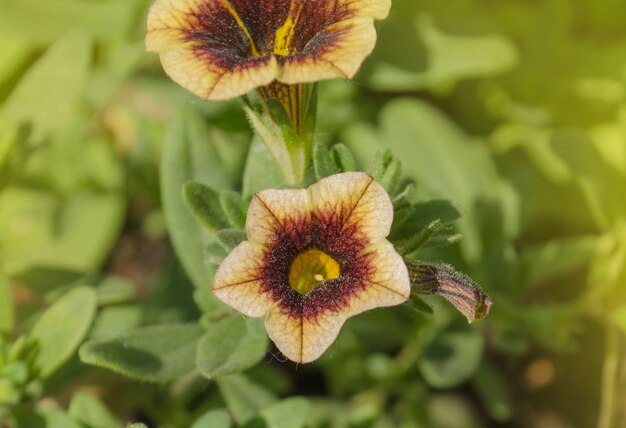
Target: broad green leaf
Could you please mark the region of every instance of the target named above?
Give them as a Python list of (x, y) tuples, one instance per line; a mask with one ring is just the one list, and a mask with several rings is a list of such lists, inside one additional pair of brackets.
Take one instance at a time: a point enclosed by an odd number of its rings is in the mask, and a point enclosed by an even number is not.
[(133, 2), (127, 1), (88, 2), (77, 0), (56, 0), (52, 2), (44, 0), (3, 0), (0, 4), (0, 34), (5, 34), (38, 43), (49, 43), (61, 37), (70, 29), (79, 29), (91, 36), (103, 37), (118, 34), (126, 30), (132, 22)]
[(231, 419), (229, 415), (226, 411), (222, 410), (211, 410), (202, 416), (194, 422), (191, 428), (231, 428)]
[[(457, 35), (447, 34), (435, 26), (431, 17), (426, 14), (416, 15), (414, 11), (412, 16), (392, 16), (391, 21), (381, 30), (380, 41), (382, 46), (389, 45), (389, 49), (379, 48), (374, 56), (379, 60), (374, 62), (367, 81), (377, 90), (392, 91), (401, 91), (433, 88), (463, 80), (495, 75), (510, 69), (517, 63), (518, 55), (515, 46), (506, 38), (500, 35)], [(425, 52), (420, 51), (418, 43), (397, 43), (397, 37), (405, 38), (410, 36), (421, 39)], [(403, 30), (414, 34), (401, 36), (395, 32)], [(392, 21), (405, 21), (399, 26), (394, 26)], [(399, 61), (390, 60), (394, 57), (405, 56)], [(425, 59), (425, 64), (419, 63)]]
[(46, 377), (51, 374), (71, 357), (86, 335), (95, 314), (96, 306), (96, 293), (90, 287), (79, 287), (69, 292), (47, 309), (39, 319), (31, 331), (30, 338), (38, 343), (38, 352), (34, 363), (41, 371), (42, 376)]
[[(31, 120), (34, 125), (34, 138), (42, 138), (46, 132), (64, 123), (74, 108), (82, 93), (89, 71), (91, 56), (91, 43), (89, 37), (83, 32), (71, 32), (57, 40), (35, 64), (25, 73), (0, 110), (0, 125), (3, 129), (8, 126), (15, 126)], [(0, 11), (0, 19), (7, 18), (7, 14)], [(14, 2), (9, 0), (9, 3), (19, 4), (22, 0)], [(4, 24), (0, 23), (0, 29)]]
[(279, 168), (275, 161), (265, 146), (258, 137), (255, 136), (250, 147), (244, 171), (242, 193), (245, 198), (249, 198), (255, 193), (268, 188), (278, 188), (284, 182)]
[(104, 339), (112, 338), (136, 328), (140, 325), (144, 314), (141, 305), (131, 304), (125, 305), (116, 305), (105, 308), (101, 311), (95, 321), (90, 335), (90, 339)]
[(232, 227), (239, 229), (245, 229), (247, 205), (239, 193), (232, 191), (222, 191), (219, 197), (221, 206), (224, 213)]
[(417, 364), (421, 373), (430, 385), (437, 388), (453, 388), (470, 379), (477, 370), (482, 358), (484, 342), (480, 330), (472, 329), (448, 329), (441, 332), (426, 348), (422, 357)]
[(74, 395), (70, 404), (68, 412), (72, 420), (79, 423), (86, 428), (118, 428), (123, 426), (100, 400), (93, 395), (85, 392), (80, 392)]
[(237, 229), (223, 229), (217, 232), (217, 238), (219, 242), (227, 253), (231, 252), (234, 248), (242, 242), (247, 239), (247, 235), (245, 231)]
[(268, 427), (277, 428), (303, 428), (307, 422), (311, 406), (307, 399), (300, 397), (291, 397), (273, 404), (261, 410), (260, 416), (266, 421)]
[(221, 393), (232, 415), (239, 424), (242, 424), (254, 417), (263, 409), (276, 401), (276, 397), (270, 392), (259, 385), (252, 382), (246, 377), (240, 374), (234, 374), (227, 376), (218, 378), (216, 381), (219, 387)]
[(14, 317), (13, 298), (9, 281), (0, 269), (0, 333), (9, 333), (12, 331), (14, 323)]
[(194, 180), (208, 185), (217, 190), (223, 190), (230, 187), (230, 182), (219, 160), (218, 154), (212, 145), (211, 133), (197, 112), (189, 109), (182, 109), (171, 122), (167, 130), (160, 169), (161, 191), (165, 217), (174, 248), (193, 284), (197, 287), (205, 287), (211, 280), (204, 265), (203, 250), (205, 242), (202, 235), (208, 233), (194, 218), (184, 202), (182, 190), (185, 183)]
[(263, 358), (267, 349), (268, 340), (266, 335), (256, 336), (249, 333), (245, 318), (235, 315), (209, 325), (206, 332), (201, 339), (198, 345), (196, 360), (197, 368), (204, 377), (211, 378), (234, 373), (245, 370), (253, 366)]
[(211, 232), (229, 227), (229, 223), (222, 209), (220, 201), (220, 194), (210, 187), (198, 182), (188, 182), (183, 187), (183, 193), (185, 201), (187, 205), (198, 221)]
[(111, 339), (90, 341), (81, 347), (79, 353), (81, 360), (85, 363), (103, 367), (132, 378), (146, 381), (159, 382), (164, 382), (178, 378), (192, 371), (195, 366), (195, 356), (197, 343), (203, 332), (200, 326), (193, 324), (173, 324), (141, 328)]
[(39, 410), (22, 412), (17, 415), (17, 428), (84, 428), (84, 427), (70, 418), (68, 414), (61, 410), (57, 409), (43, 409)]

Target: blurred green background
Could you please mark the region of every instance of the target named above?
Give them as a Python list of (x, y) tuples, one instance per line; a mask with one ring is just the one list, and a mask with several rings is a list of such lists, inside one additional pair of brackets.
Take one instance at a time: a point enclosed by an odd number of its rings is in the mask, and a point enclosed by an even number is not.
[[(39, 390), (23, 395), (24, 426), (114, 427), (133, 420), (157, 427), (190, 426), (209, 410), (226, 407), (240, 424), (279, 397), (304, 396), (308, 427), (465, 427), (626, 428), (626, 0), (395, 0), (389, 19), (378, 23), (379, 43), (353, 82), (333, 81), (320, 85), (319, 139), (349, 144), (364, 168), (386, 147), (403, 162), (403, 172), (417, 183), (417, 199), (437, 197), (450, 200), (463, 216), (454, 224), (464, 239), (448, 247), (421, 251), (422, 259), (447, 261), (472, 276), (495, 301), (491, 316), (471, 326), (441, 299), (429, 299), (435, 315), (413, 312), (409, 306), (375, 311), (349, 321), (330, 351), (316, 364), (295, 367), (269, 354), (255, 369), (216, 384), (191, 375), (160, 385), (138, 382), (82, 364), (75, 353), (44, 377)], [(146, 54), (143, 45), (147, 0), (0, 0), (0, 331), (7, 342), (32, 330), (42, 309), (73, 288), (86, 285), (96, 290), (98, 311), (87, 337), (104, 339), (140, 326), (197, 320), (206, 309), (209, 283), (203, 276), (201, 243), (193, 253), (194, 225), (175, 213), (186, 208), (175, 201), (187, 176), (172, 178), (168, 165), (177, 162), (218, 189), (242, 190), (245, 196), (264, 184), (240, 179), (248, 160), (265, 154), (252, 138), (239, 101), (207, 104), (185, 92), (164, 75), (156, 55)], [(7, 372), (0, 374), (0, 402), (11, 397)]]

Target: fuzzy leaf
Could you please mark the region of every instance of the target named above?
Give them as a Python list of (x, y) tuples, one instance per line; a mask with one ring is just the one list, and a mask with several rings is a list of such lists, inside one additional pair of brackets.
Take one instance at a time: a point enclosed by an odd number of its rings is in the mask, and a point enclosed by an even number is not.
[(232, 191), (224, 191), (220, 193), (219, 197), (222, 210), (232, 227), (239, 229), (245, 229), (247, 205), (239, 193)]
[(260, 336), (251, 335), (247, 327), (246, 319), (239, 316), (233, 316), (209, 325), (206, 332), (199, 342), (196, 359), (196, 364), (201, 374), (208, 378), (212, 378), (245, 370), (253, 366), (261, 360), (266, 352), (268, 340), (266, 335)]
[(235, 374), (218, 378), (216, 381), (219, 387), (221, 393), (231, 413), (237, 422), (242, 424), (254, 417), (260, 411), (271, 404), (276, 401), (276, 397), (270, 392), (259, 385), (252, 382), (246, 377), (240, 374)]
[(183, 193), (185, 201), (187, 205), (198, 221), (206, 227), (209, 231), (213, 231), (229, 227), (229, 223), (221, 207), (220, 198), (220, 194), (208, 186), (198, 182), (188, 182), (183, 187)]
[(358, 169), (357, 163), (349, 148), (344, 144), (339, 143), (333, 146), (331, 150), (331, 155), (335, 162), (338, 166), (339, 170), (343, 172), (348, 172), (357, 171)]
[(203, 332), (200, 326), (193, 324), (172, 324), (155, 326), (138, 329), (112, 339), (90, 341), (81, 347), (79, 354), (82, 362), (105, 368), (135, 379), (156, 382), (164, 382), (175, 379), (192, 371), (195, 367), (195, 355), (197, 343)]
[(315, 142), (313, 149), (313, 164), (316, 180), (320, 180), (335, 173), (339, 172), (339, 168), (333, 159), (327, 145), (321, 142)]
[(35, 364), (40, 370), (43, 377), (47, 377), (69, 359), (78, 347), (88, 331), (96, 311), (96, 294), (90, 287), (79, 287), (67, 293), (44, 312), (31, 331), (30, 339), (38, 342), (38, 351), (36, 355)]
[(226, 411), (222, 410), (211, 410), (202, 416), (194, 422), (191, 428), (229, 428), (231, 425), (231, 419), (229, 415)]
[(234, 248), (242, 242), (248, 238), (245, 231), (237, 229), (223, 229), (217, 232), (217, 238), (220, 244), (224, 249), (227, 253), (231, 252)]

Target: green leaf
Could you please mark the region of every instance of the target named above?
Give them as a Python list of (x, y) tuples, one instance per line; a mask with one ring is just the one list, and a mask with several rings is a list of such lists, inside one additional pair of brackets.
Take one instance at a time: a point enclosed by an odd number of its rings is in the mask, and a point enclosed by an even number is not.
[(239, 229), (245, 229), (247, 206), (246, 203), (238, 192), (230, 191), (222, 191), (219, 197), (222, 210), (230, 223), (232, 227)]
[(438, 219), (432, 222), (425, 228), (421, 230), (414, 236), (406, 241), (400, 242), (398, 249), (399, 253), (404, 255), (409, 254), (415, 251), (425, 244), (442, 226), (441, 221)]
[(96, 308), (96, 294), (90, 287), (79, 287), (67, 293), (44, 312), (31, 331), (30, 338), (38, 343), (38, 351), (34, 364), (40, 369), (42, 377), (46, 377), (51, 374), (71, 357), (87, 333), (94, 317)]
[(247, 235), (245, 231), (237, 229), (224, 229), (217, 232), (217, 238), (219, 242), (226, 251), (228, 254), (239, 244), (247, 239)]
[(102, 339), (116, 337), (139, 326), (144, 314), (140, 305), (130, 304), (126, 305), (117, 305), (105, 308), (101, 311), (95, 321), (90, 335), (90, 339)]
[(249, 198), (255, 193), (268, 188), (279, 188), (283, 182), (282, 175), (278, 166), (274, 159), (259, 137), (255, 136), (250, 147), (244, 171), (242, 193), (245, 198)]
[(0, 333), (9, 333), (12, 331), (14, 324), (14, 318), (13, 297), (8, 279), (0, 269)]
[(276, 401), (276, 397), (270, 392), (259, 385), (251, 382), (248, 378), (240, 374), (234, 374), (227, 376), (218, 378), (216, 381), (229, 410), (238, 423), (242, 424), (254, 417), (263, 409)]
[(266, 422), (268, 427), (277, 428), (303, 428), (307, 422), (311, 406), (308, 400), (302, 397), (292, 397), (275, 403), (265, 408), (261, 411), (260, 415)]
[[(396, 11), (379, 35), (379, 45), (374, 57), (378, 60), (373, 61), (368, 81), (376, 90), (393, 91), (405, 91), (439, 87), (456, 83), (457, 81), (499, 74), (513, 67), (518, 59), (517, 48), (506, 38), (499, 35), (466, 35), (448, 34), (437, 28), (428, 14), (417, 15), (415, 11)], [(425, 53), (416, 48), (416, 43), (396, 43), (408, 37), (421, 40)], [(425, 55), (426, 65), (420, 62)], [(414, 6), (402, 5), (409, 8)]]
[(229, 227), (229, 223), (222, 209), (220, 201), (220, 194), (208, 186), (197, 182), (189, 182), (184, 185), (183, 190), (184, 199), (187, 205), (198, 221), (206, 227), (211, 232)]
[(227, 428), (231, 427), (231, 419), (229, 415), (226, 411), (222, 410), (211, 410), (202, 416), (194, 422), (191, 428)]
[(437, 388), (453, 388), (470, 379), (477, 370), (483, 355), (484, 340), (480, 330), (472, 329), (452, 329), (443, 330), (427, 347), (418, 363), (418, 367), (428, 384)]
[(211, 378), (234, 373), (248, 369), (258, 363), (265, 355), (267, 348), (268, 340), (266, 335), (256, 336), (250, 334), (247, 327), (246, 319), (240, 316), (233, 316), (209, 325), (206, 332), (198, 344), (196, 363), (198, 369), (203, 376)]
[(111, 305), (125, 302), (133, 299), (135, 292), (133, 285), (131, 282), (123, 278), (115, 276), (107, 276), (96, 288), (97, 297), (99, 305)]
[(320, 142), (316, 142), (313, 147), (313, 166), (316, 180), (321, 180), (321, 179), (336, 173), (340, 171), (336, 163), (331, 156), (331, 154), (327, 144)]
[(426, 314), (431, 315), (434, 313), (433, 308), (425, 302), (415, 293), (411, 293), (410, 298), (410, 308), (417, 312)]
[(211, 280), (204, 265), (203, 250), (205, 243), (202, 233), (208, 233), (201, 225), (197, 223), (183, 200), (182, 188), (184, 184), (192, 180), (202, 182), (218, 190), (224, 190), (230, 187), (230, 183), (213, 146), (211, 135), (198, 113), (189, 109), (181, 109), (170, 123), (166, 133), (160, 171), (162, 201), (168, 230), (175, 250), (186, 272), (196, 287), (205, 287)]
[(99, 2), (88, 2), (77, 0), (56, 0), (52, 2), (44, 0), (3, 0), (0, 4), (0, 33), (37, 43), (49, 43), (63, 36), (70, 29), (79, 29), (91, 36), (102, 37), (115, 35), (123, 32), (132, 23), (134, 2), (117, 1)]
[(118, 337), (111, 339), (90, 341), (81, 347), (79, 353), (81, 360), (85, 363), (103, 367), (132, 378), (146, 381), (159, 382), (164, 382), (175, 379), (192, 371), (195, 367), (195, 356), (197, 343), (203, 332), (200, 326), (193, 324), (174, 324), (147, 327), (135, 330)]
[(42, 410), (30, 411), (31, 410), (17, 414), (17, 428), (85, 428), (73, 421), (64, 411), (57, 409), (40, 409)]
[(69, 415), (74, 421), (79, 423), (86, 428), (118, 428), (123, 426), (100, 400), (93, 395), (85, 392), (80, 392), (73, 396), (68, 411)]
[(349, 148), (344, 144), (340, 143), (334, 145), (331, 150), (331, 155), (335, 162), (338, 166), (339, 170), (343, 172), (350, 172), (358, 170), (358, 166), (356, 161)]
[(508, 390), (503, 377), (496, 366), (487, 360), (483, 361), (475, 375), (472, 384), (478, 395), (492, 418), (501, 423), (506, 422), (510, 420), (513, 412), (511, 395)]
[[(81, 95), (88, 76), (91, 57), (91, 41), (86, 34), (74, 31), (58, 39), (34, 65), (24, 75), (5, 103), (0, 112), (0, 128), (6, 128), (30, 121), (34, 124), (34, 140), (44, 137), (46, 132), (66, 122)], [(8, 16), (0, 10), (0, 20)]]

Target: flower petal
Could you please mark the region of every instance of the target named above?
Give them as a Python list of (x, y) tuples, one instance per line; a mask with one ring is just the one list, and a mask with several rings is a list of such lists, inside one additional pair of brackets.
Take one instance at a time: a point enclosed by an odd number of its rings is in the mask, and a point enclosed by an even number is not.
[[(309, 188), (313, 214), (319, 218), (318, 223), (325, 224), (338, 223), (339, 230), (336, 231), (337, 240), (341, 241), (344, 235), (353, 238), (355, 234), (364, 238), (369, 242), (376, 242), (388, 235), (393, 221), (393, 207), (390, 199), (383, 187), (367, 174), (359, 172), (350, 172), (331, 176), (321, 180)], [(334, 221), (328, 220), (333, 217)]]
[(308, 193), (306, 189), (290, 189), (284, 190), (268, 189), (254, 195), (249, 205), (246, 224), (248, 239), (263, 244), (274, 241), (283, 237), (288, 240), (287, 244), (293, 244), (297, 249), (301, 248), (302, 240), (308, 237), (311, 224), (311, 214)]
[(342, 275), (346, 277), (352, 277), (359, 278), (366, 282), (370, 285), (388, 290), (389, 294), (381, 295), (381, 297), (387, 296), (388, 300), (376, 302), (376, 306), (390, 306), (401, 303), (409, 298), (411, 287), (411, 283), (407, 267), (403, 259), (395, 250), (394, 246), (386, 240), (381, 240), (375, 244), (370, 246), (361, 252), (354, 262), (343, 267)]
[(303, 50), (291, 55), (278, 58), (279, 70), (277, 79), (284, 83), (291, 84), (337, 78), (351, 79), (355, 75), (364, 59), (373, 51), (376, 40), (376, 34), (372, 18), (353, 18), (333, 23), (327, 26), (310, 39)]
[(271, 294), (263, 290), (262, 283), (263, 248), (257, 244), (249, 241), (244, 241), (235, 248), (224, 260), (220, 265), (215, 275), (212, 290), (215, 296), (222, 301), (245, 315), (256, 317), (264, 316), (275, 302), (271, 299)]
[(252, 17), (244, 16), (245, 20), (240, 17), (238, 11), (225, 0), (157, 0), (151, 8), (148, 17), (148, 32), (146, 36), (146, 44), (147, 50), (159, 53), (164, 70), (175, 81), (193, 93), (205, 99), (227, 99), (242, 95), (259, 86), (267, 85), (275, 79), (277, 68), (276, 60), (272, 55), (260, 53), (258, 32), (248, 25)]
[[(334, 341), (345, 321), (350, 317), (377, 307), (392, 306), (407, 301), (408, 294), (404, 295), (392, 288), (384, 287), (369, 281), (362, 281), (357, 278), (342, 278), (336, 280), (328, 281), (326, 287), (318, 287), (302, 298), (300, 307), (296, 309), (281, 303), (271, 308), (265, 323), (266, 329), (269, 336), (283, 354), (292, 361), (303, 363), (311, 362), (319, 358)], [(336, 294), (342, 297), (337, 300), (329, 299), (328, 297)], [(341, 291), (328, 289), (340, 287)], [(406, 281), (408, 282), (408, 275), (405, 268)]]

